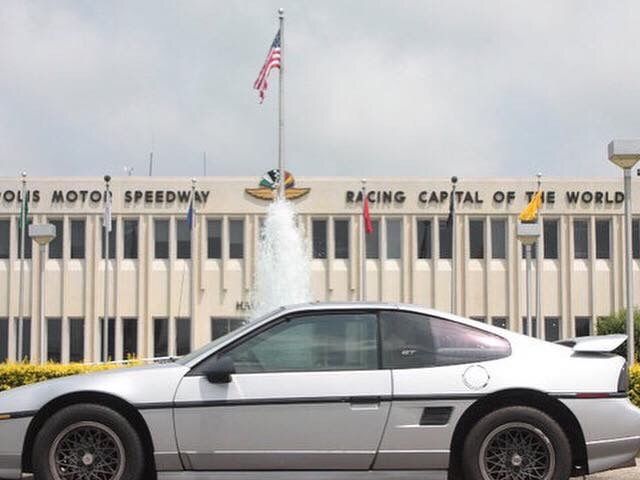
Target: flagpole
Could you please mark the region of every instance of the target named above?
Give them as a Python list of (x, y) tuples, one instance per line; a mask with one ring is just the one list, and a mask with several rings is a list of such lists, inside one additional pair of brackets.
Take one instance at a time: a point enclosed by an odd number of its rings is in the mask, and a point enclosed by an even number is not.
[(525, 288), (526, 294), (526, 315), (527, 335), (533, 337), (532, 325), (531, 306), (531, 294), (530, 290), (531, 278), (531, 266), (532, 248), (532, 244), (528, 243), (525, 246), (526, 268)]
[(457, 312), (457, 253), (456, 238), (457, 234), (456, 221), (456, 201), (455, 197), (456, 189), (456, 185), (458, 180), (456, 176), (452, 176), (451, 179), (452, 186), (451, 195), (451, 230), (452, 246), (451, 253), (452, 263), (451, 286), (451, 312), (455, 315)]
[[(536, 255), (536, 320), (537, 318), (536, 328), (537, 338), (542, 338), (541, 297), (541, 271), (544, 258), (543, 245), (540, 244), (540, 237), (538, 235)], [(542, 209), (538, 209), (538, 216), (537, 220), (542, 230), (543, 227), (541, 213), (540, 213)], [(538, 191), (541, 192), (541, 181), (542, 173), (537, 173), (538, 183)]]
[(366, 288), (367, 290), (367, 272), (366, 270), (367, 266), (366, 243), (366, 227), (365, 223), (366, 221), (364, 213), (364, 206), (366, 201), (366, 179), (362, 178), (362, 202), (363, 208), (360, 225), (361, 229), (360, 235), (361, 239), (361, 296), (361, 301), (366, 301), (367, 295)]
[(279, 198), (284, 199), (285, 197), (285, 178), (284, 155), (284, 63), (284, 8), (278, 9), (279, 17), (280, 47), (280, 61), (279, 84), (279, 96), (278, 115), (279, 119), (278, 138), (278, 165), (280, 180), (279, 179), (278, 194)]
[(20, 262), (19, 285), (19, 301), (18, 324), (18, 337), (17, 354), (16, 358), (18, 362), (22, 361), (23, 355), (23, 328), (24, 306), (24, 267), (25, 245), (26, 210), (27, 201), (26, 196), (26, 179), (27, 175), (24, 171), (21, 173), (22, 181), (22, 190), (20, 218)]
[[(191, 301), (191, 318), (190, 325), (191, 331), (192, 333), (196, 323), (195, 313), (196, 305), (196, 264), (195, 260), (196, 256), (196, 247), (197, 243), (196, 238), (196, 206), (195, 202), (196, 182), (197, 182), (196, 178), (191, 178), (192, 187), (191, 191), (190, 234), (191, 280), (191, 293), (190, 297)], [(193, 344), (194, 335), (190, 333), (190, 340)], [(176, 342), (176, 356), (177, 354), (177, 340)], [(189, 349), (191, 351), (191, 344)]]
[(103, 243), (104, 247), (105, 270), (104, 271), (104, 302), (102, 344), (102, 356), (105, 363), (108, 359), (108, 325), (109, 319), (108, 315), (109, 299), (109, 234), (111, 230), (111, 206), (108, 204), (111, 202), (110, 195), (110, 183), (111, 177), (105, 174), (104, 179), (106, 188), (105, 195), (105, 212), (103, 217), (104, 237)]

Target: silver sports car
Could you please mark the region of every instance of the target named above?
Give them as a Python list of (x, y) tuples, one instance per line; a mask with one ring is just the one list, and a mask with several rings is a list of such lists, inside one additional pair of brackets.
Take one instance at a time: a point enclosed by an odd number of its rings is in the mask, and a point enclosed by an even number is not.
[(627, 369), (623, 357), (610, 353), (624, 342), (625, 336), (578, 338), (558, 346), (466, 319), (413, 306), (376, 304), (309, 304), (283, 308), (251, 323), (172, 363), (64, 378), (8, 391), (0, 395), (0, 478), (19, 478), (23, 472), (33, 472), (37, 479), (73, 480), (202, 479), (374, 479), (560, 480), (630, 464), (640, 448), (640, 412), (627, 398)]

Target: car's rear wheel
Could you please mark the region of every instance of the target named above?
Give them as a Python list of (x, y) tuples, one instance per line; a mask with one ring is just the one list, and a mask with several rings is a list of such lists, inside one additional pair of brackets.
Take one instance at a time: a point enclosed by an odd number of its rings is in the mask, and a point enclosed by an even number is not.
[(112, 409), (100, 405), (78, 404), (63, 408), (46, 421), (35, 440), (33, 455), (35, 480), (139, 480), (142, 476), (144, 466), (143, 449), (139, 435), (124, 417)]
[(485, 416), (469, 431), (463, 447), (463, 467), (466, 480), (499, 480), (512, 479), (541, 480), (567, 480), (571, 475), (571, 450), (566, 436), (562, 429), (551, 417), (536, 409), (528, 407), (507, 407), (492, 412)]

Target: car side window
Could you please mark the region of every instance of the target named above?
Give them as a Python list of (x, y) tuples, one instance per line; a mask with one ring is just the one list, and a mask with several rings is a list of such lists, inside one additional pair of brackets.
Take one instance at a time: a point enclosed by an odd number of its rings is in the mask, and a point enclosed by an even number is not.
[(480, 362), (502, 358), (510, 355), (510, 343), (497, 335), (451, 321), (412, 312), (392, 311), (383, 311), (380, 316), (382, 341), (382, 356), (383, 368), (415, 368), (454, 365)]
[(298, 371), (354, 370), (378, 369), (377, 340), (377, 322), (375, 313), (313, 313), (290, 318), (248, 339), (225, 353), (233, 359), (237, 373), (252, 373)]

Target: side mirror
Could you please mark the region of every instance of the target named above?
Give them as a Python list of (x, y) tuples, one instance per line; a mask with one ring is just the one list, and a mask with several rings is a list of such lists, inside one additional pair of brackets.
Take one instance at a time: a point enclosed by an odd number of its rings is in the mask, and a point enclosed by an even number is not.
[(222, 356), (205, 372), (205, 374), (210, 383), (231, 383), (231, 375), (236, 373), (234, 362), (229, 356)]

